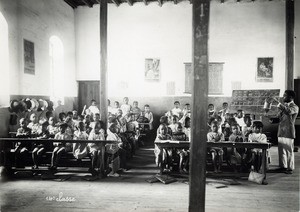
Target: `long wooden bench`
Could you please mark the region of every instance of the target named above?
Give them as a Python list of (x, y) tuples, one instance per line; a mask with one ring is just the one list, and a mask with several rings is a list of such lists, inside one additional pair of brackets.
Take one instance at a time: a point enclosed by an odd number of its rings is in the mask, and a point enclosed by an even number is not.
[[(105, 153), (105, 145), (108, 144), (116, 144), (117, 142), (118, 141), (102, 140), (65, 140), (49, 139), (23, 138), (0, 138), (0, 142), (8, 142), (13, 144), (15, 142), (28, 142), (30, 143), (35, 142), (39, 142), (41, 143), (46, 142), (50, 142), (55, 143), (53, 142), (72, 143), (101, 143), (101, 151)], [(72, 152), (68, 152), (62, 156), (61, 161), (67, 161), (70, 163), (64, 163), (63, 167), (80, 167), (84, 166), (85, 168), (89, 163), (90, 165), (90, 160), (88, 156), (82, 159), (78, 160), (74, 157)], [(1, 157), (10, 157), (10, 159), (13, 159), (9, 156), (14, 156), (14, 149), (9, 149), (3, 150), (4, 149), (0, 150), (0, 155)], [(48, 161), (50, 162), (49, 158), (51, 158), (52, 152), (46, 152), (43, 157), (47, 157)], [(102, 155), (102, 161), (106, 160), (105, 159), (105, 155), (103, 153)], [(11, 169), (17, 169), (14, 167), (5, 167)], [(0, 166), (4, 166), (7, 164), (0, 164)], [(7, 154), (4, 156), (2, 155), (5, 153)], [(104, 168), (102, 165), (102, 169)], [(71, 161), (72, 163), (69, 162)], [(103, 171), (105, 170), (100, 170)]]
[[(220, 142), (207, 142), (206, 144), (207, 148), (211, 147), (228, 148), (243, 148), (252, 149), (256, 148), (258, 149), (262, 149), (262, 173), (264, 176), (264, 183), (268, 184), (267, 183), (266, 177), (267, 167), (267, 149), (271, 148), (271, 143), (264, 143), (244, 142), (229, 142), (224, 141)], [(155, 144), (160, 148), (189, 148), (190, 146), (190, 142), (188, 141), (179, 141), (165, 140), (163, 141), (156, 141)], [(163, 172), (163, 168), (161, 165), (160, 170), (161, 175)]]

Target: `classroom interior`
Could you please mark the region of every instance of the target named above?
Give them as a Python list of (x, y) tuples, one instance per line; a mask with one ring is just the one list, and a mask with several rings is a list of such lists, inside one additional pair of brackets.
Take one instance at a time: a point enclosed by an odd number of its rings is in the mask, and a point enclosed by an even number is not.
[[(100, 0), (0, 0), (0, 6), (0, 118), (12, 99), (32, 98), (52, 100), (56, 104), (57, 100), (61, 100), (66, 111), (78, 110), (80, 113), (92, 98), (102, 105), (101, 98), (102, 81), (105, 82), (105, 99), (122, 102), (124, 96), (129, 96), (129, 102), (138, 101), (141, 109), (145, 104), (149, 104), (154, 117), (153, 125), (155, 130), (159, 125), (159, 118), (173, 107), (174, 101), (180, 101), (182, 108), (186, 102), (193, 106), (195, 96), (202, 94), (201, 90), (192, 94), (193, 78), (192, 74), (193, 48), (193, 0), (174, 0), (170, 1), (156, 0), (112, 0), (107, 3), (107, 40), (103, 41), (100, 30)], [(214, 104), (217, 112), (222, 108), (222, 102), (228, 102), (232, 111), (242, 109), (264, 123), (264, 130), (268, 132), (273, 144), (270, 150), (273, 168), (278, 164), (276, 141), (277, 125), (271, 125), (261, 112), (262, 104), (234, 104), (233, 90), (278, 90), (281, 98), (286, 89), (293, 89), (297, 93), (296, 104), (300, 106), (300, 0), (211, 0), (209, 9), (208, 58), (210, 69), (208, 83), (208, 97), (204, 93), (205, 102)], [(25, 176), (0, 184), (0, 211), (34, 211), (42, 209), (46, 211), (186, 211), (190, 208), (189, 201), (190, 192), (188, 178), (180, 178), (177, 182), (166, 185), (159, 183), (151, 184), (145, 181), (159, 171), (154, 162), (153, 143), (149, 142), (146, 146), (139, 149), (129, 163), (132, 168), (118, 178), (107, 178), (94, 181), (86, 181), (81, 178), (83, 174), (69, 174), (70, 178), (64, 178), (65, 173), (61, 173), (62, 178), (42, 180), (31, 176)], [(268, 173), (268, 185), (260, 185), (248, 182), (246, 178), (237, 179), (230, 177), (206, 177), (205, 205), (206, 211), (299, 211), (299, 172), (300, 154), (295, 152), (296, 171), (291, 175), (280, 173)], [(272, 77), (261, 77), (258, 72), (259, 62), (264, 59), (272, 62)], [(24, 46), (27, 41), (34, 45), (34, 64), (26, 70), (25, 51)], [(159, 61), (159, 75), (151, 78), (146, 75), (147, 61)], [(107, 47), (105, 80), (101, 72), (102, 62), (100, 54), (104, 41)], [(286, 7), (292, 2), (294, 10), (291, 30)], [(47, 197), (74, 197), (76, 201), (52, 201)], [(297, 119), (295, 146), (300, 146), (300, 124)], [(202, 112), (206, 111), (207, 105), (201, 105)]]

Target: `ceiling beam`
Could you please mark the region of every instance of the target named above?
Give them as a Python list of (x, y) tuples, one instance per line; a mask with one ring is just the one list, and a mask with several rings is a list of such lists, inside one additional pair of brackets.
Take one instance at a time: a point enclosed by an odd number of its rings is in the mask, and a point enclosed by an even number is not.
[(178, 0), (174, 0), (174, 1), (175, 6), (178, 2)]
[(143, 0), (144, 3), (147, 7), (148, 3), (147, 0)]
[(224, 0), (221, 0), (221, 3), (224, 3)]
[(131, 6), (133, 6), (133, 0), (127, 0), (127, 3)]
[(193, 0), (189, 0), (190, 2), (191, 5), (193, 2)]
[(93, 7), (93, 4), (88, 0), (82, 0), (83, 3), (89, 7)]
[(159, 6), (162, 7), (163, 1), (164, 0), (158, 0)]
[(74, 9), (77, 8), (76, 4), (74, 4), (74, 2), (70, 0), (64, 0), (65, 2), (66, 3)]

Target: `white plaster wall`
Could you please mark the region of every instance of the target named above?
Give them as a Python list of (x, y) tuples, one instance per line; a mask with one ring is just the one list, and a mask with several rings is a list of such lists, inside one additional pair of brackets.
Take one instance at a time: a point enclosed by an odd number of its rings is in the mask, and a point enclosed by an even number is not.
[[(50, 70), (49, 43), (50, 36), (57, 35), (62, 40), (64, 47), (64, 62), (65, 74), (61, 76), (65, 79), (65, 85), (64, 90), (65, 96), (77, 96), (77, 91), (75, 73), (75, 22), (73, 9), (64, 2), (60, 0), (11, 0), (0, 0), (0, 10), (7, 21), (9, 29), (9, 57), (10, 83), (9, 95), (37, 95), (50, 96), (50, 80), (49, 82)], [(23, 38), (34, 42), (35, 48), (35, 75), (24, 74), (23, 59)]]
[[(176, 96), (184, 93), (184, 62), (190, 62), (192, 50), (192, 6), (187, 2), (182, 2), (176, 5), (172, 3), (164, 3), (161, 8), (154, 2), (145, 7), (143, 3), (135, 3), (132, 7), (127, 4), (122, 4), (118, 7), (109, 4), (108, 13), (108, 48), (109, 96), (122, 96), (126, 95), (143, 96), (161, 96), (166, 95), (166, 82), (171, 81), (176, 81)], [(217, 1), (211, 1), (209, 52), (209, 61), (214, 62), (225, 62), (224, 69), (224, 95), (231, 95), (231, 81), (241, 81), (241, 89), (285, 89), (285, 1), (261, 1), (238, 3), (232, 1), (222, 4)], [(80, 7), (75, 10), (76, 40), (77, 53), (76, 57), (77, 73), (77, 80), (86, 80), (99, 79), (99, 7), (94, 5), (94, 8)], [(274, 82), (264, 83), (255, 81), (255, 74), (258, 57), (274, 57)], [(156, 57), (161, 59), (161, 81), (157, 83), (144, 82), (144, 60), (149, 57)]]
[(296, 0), (295, 3), (295, 55), (294, 72), (294, 78), (296, 79), (300, 79), (300, 1), (298, 0)]

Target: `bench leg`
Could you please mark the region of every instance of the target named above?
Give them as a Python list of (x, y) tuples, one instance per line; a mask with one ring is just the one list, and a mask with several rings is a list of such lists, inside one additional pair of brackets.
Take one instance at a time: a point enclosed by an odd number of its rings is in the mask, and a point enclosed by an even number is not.
[(264, 179), (262, 183), (263, 185), (267, 185), (268, 183), (266, 177), (266, 173), (267, 169), (266, 171), (267, 165), (267, 151), (266, 149), (262, 149), (262, 172), (264, 176)]

